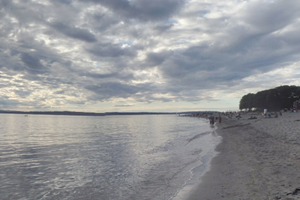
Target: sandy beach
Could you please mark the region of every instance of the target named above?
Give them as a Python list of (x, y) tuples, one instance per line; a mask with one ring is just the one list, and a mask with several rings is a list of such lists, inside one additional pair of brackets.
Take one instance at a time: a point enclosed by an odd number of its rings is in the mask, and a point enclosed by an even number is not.
[(201, 183), (191, 193), (187, 200), (216, 200), (220, 199), (237, 200), (257, 200), (280, 199), (289, 200), (300, 199), (300, 113), (290, 113), (286, 112), (277, 118), (263, 118), (262, 115), (252, 115), (258, 118), (249, 120), (250, 114), (244, 114), (240, 120), (234, 119), (224, 119), (222, 124), (218, 124), (218, 128), (217, 132), (223, 137), (223, 141), (216, 149), (219, 153), (212, 161), (211, 170), (201, 179)]

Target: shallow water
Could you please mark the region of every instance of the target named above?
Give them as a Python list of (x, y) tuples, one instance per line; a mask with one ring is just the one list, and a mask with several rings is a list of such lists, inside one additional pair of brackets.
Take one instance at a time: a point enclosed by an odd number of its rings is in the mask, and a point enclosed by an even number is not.
[(31, 115), (27, 117), (23, 115), (1, 114), (0, 119), (0, 189), (1, 199), (27, 200), (38, 199), (48, 200), (53, 199), (99, 199), (103, 200), (146, 199), (173, 199), (183, 187), (193, 180), (192, 173), (195, 177), (205, 170), (209, 165), (210, 158), (216, 145), (220, 140), (214, 131), (208, 125), (207, 121), (197, 118), (179, 117), (175, 115), (108, 116), (100, 117)]

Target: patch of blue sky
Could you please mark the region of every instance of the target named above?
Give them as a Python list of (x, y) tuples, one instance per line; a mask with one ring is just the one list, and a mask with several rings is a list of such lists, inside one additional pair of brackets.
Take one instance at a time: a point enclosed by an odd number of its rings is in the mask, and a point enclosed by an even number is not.
[(202, 11), (199, 15), (199, 17), (203, 17), (201, 18), (205, 17), (205, 15), (209, 13), (209, 11)]
[(96, 66), (100, 68), (103, 67), (99, 61), (98, 63), (97, 61)]
[(169, 19), (164, 22), (164, 23), (168, 25), (173, 24), (177, 24), (178, 22), (178, 21), (173, 19)]
[(121, 46), (125, 45), (128, 46), (132, 46), (133, 44), (133, 42), (132, 41), (128, 41), (120, 39), (119, 40), (119, 44), (120, 42)]

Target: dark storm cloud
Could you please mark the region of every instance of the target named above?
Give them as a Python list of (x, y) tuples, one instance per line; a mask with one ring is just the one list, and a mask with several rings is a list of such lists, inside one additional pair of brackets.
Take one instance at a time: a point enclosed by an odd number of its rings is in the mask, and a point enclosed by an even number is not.
[(50, 26), (54, 28), (56, 30), (72, 38), (80, 40), (87, 42), (96, 42), (97, 40), (95, 36), (88, 30), (80, 28), (75, 27), (71, 27), (63, 23), (59, 22), (55, 22), (50, 24)]
[(178, 11), (184, 4), (186, 0), (163, 0), (165, 1), (157, 0), (151, 0), (153, 1), (145, 0), (134, 1), (124, 0), (79, 0), (85, 2), (91, 2), (103, 5), (110, 9), (117, 14), (127, 18), (131, 18), (141, 20), (156, 20), (167, 19)]

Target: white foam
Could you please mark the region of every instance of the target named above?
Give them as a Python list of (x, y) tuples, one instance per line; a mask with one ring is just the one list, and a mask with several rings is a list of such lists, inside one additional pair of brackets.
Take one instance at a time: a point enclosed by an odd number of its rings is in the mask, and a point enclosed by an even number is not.
[(199, 140), (195, 141), (193, 145), (202, 144), (202, 152), (201, 152), (199, 157), (199, 161), (194, 163), (194, 164), (190, 169), (190, 176), (184, 184), (180, 190), (178, 190), (176, 194), (169, 199), (170, 200), (180, 200), (187, 199), (193, 190), (197, 188), (197, 187), (201, 182), (201, 178), (204, 174), (210, 170), (210, 165), (212, 158), (218, 154), (219, 153), (215, 151), (216, 146), (220, 143), (222, 138), (218, 135), (216, 131), (217, 127), (215, 126), (211, 132), (205, 137), (203, 137)]

